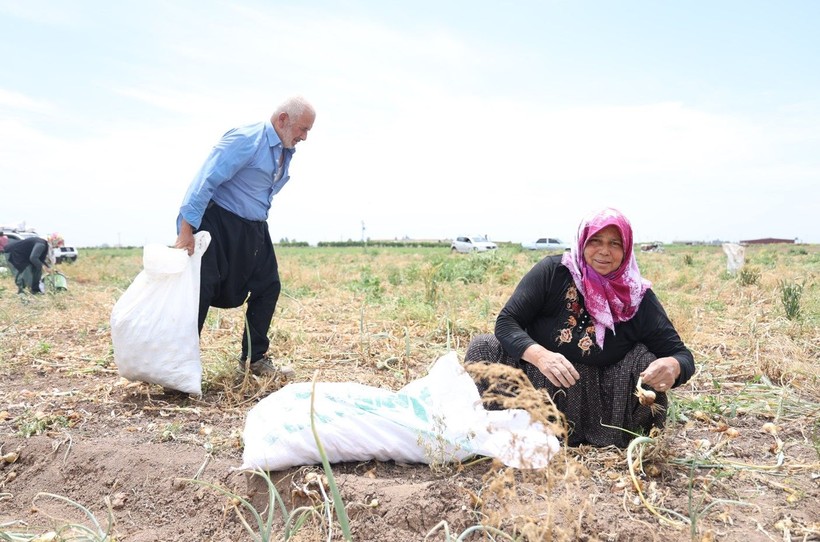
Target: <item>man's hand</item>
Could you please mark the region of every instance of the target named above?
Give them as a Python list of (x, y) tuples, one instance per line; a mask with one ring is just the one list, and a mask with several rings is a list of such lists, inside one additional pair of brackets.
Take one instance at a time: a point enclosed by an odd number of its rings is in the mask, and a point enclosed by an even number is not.
[(182, 248), (188, 251), (189, 256), (194, 253), (195, 243), (192, 226), (183, 219), (180, 227), (180, 231), (175, 244), (175, 248)]
[(643, 383), (658, 391), (665, 392), (672, 388), (674, 383), (680, 374), (680, 363), (673, 357), (659, 358), (652, 362), (640, 375)]
[(522, 358), (537, 367), (549, 380), (554, 385), (560, 387), (569, 387), (575, 384), (581, 376), (571, 363), (562, 355), (548, 350), (538, 344), (534, 344), (526, 349)]

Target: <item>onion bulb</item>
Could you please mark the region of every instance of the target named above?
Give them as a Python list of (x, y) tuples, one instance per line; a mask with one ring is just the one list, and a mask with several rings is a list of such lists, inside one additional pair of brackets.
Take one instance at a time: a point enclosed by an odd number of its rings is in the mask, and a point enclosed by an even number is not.
[(772, 435), (777, 435), (778, 431), (778, 427), (773, 423), (769, 422), (763, 424), (761, 431)]
[(642, 388), (642, 380), (639, 376), (636, 386), (635, 396), (639, 399), (640, 404), (646, 406), (650, 406), (654, 405), (656, 398), (656, 392)]
[(661, 405), (656, 405), (655, 403), (657, 396), (655, 392), (651, 390), (645, 389), (642, 386), (642, 379), (639, 377), (637, 381), (635, 392), (634, 394), (638, 399), (641, 405), (645, 406), (649, 406), (653, 414), (664, 409)]

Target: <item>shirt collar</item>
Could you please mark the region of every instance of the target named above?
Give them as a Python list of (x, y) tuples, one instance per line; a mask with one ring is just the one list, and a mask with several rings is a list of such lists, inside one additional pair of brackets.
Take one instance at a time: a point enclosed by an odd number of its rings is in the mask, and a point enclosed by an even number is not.
[(291, 156), (295, 151), (295, 149), (288, 149), (284, 147), (281, 140), (275, 130), (270, 120), (266, 121), (264, 130), (268, 143), (271, 148), (278, 146), (282, 146), (283, 150), (288, 152)]

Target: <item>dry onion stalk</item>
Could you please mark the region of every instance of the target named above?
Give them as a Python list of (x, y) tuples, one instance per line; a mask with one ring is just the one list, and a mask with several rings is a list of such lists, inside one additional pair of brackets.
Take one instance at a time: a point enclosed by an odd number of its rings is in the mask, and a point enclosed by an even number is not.
[(640, 376), (637, 381), (635, 393), (634, 394), (638, 399), (641, 405), (645, 406), (649, 406), (652, 413), (654, 415), (664, 410), (663, 406), (655, 403), (657, 397), (655, 392), (642, 387), (642, 379)]

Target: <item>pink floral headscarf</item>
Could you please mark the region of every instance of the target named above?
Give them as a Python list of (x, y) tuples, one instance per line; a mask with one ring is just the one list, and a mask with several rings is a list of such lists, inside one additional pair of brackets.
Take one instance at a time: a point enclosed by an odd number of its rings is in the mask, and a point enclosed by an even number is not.
[[(631, 224), (621, 212), (613, 208), (605, 208), (582, 220), (577, 233), (576, 242), (571, 251), (563, 255), (562, 264), (568, 268), (579, 291), (584, 297), (586, 309), (594, 319), (596, 340), (599, 347), (603, 348), (605, 331), (608, 327), (614, 334), (614, 323), (630, 320), (635, 315), (647, 289), (651, 286), (650, 282), (641, 277), (633, 252), (633, 241)], [(623, 242), (624, 258), (619, 268), (605, 276), (601, 275), (585, 262), (583, 255), (587, 240), (608, 226), (615, 226), (619, 231)]]

